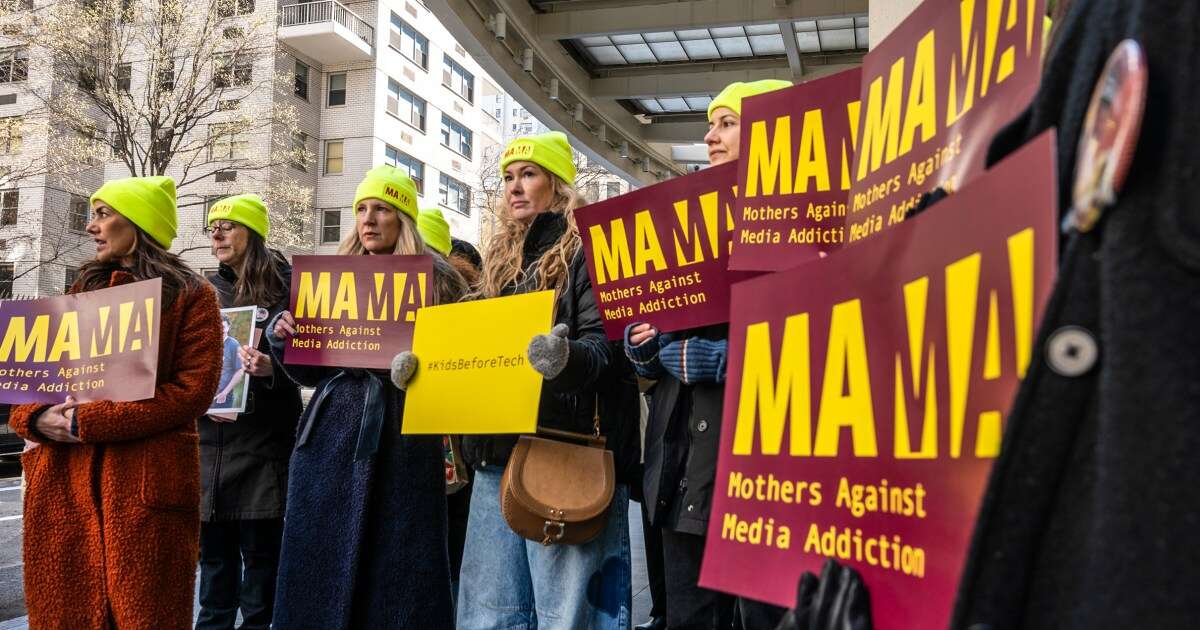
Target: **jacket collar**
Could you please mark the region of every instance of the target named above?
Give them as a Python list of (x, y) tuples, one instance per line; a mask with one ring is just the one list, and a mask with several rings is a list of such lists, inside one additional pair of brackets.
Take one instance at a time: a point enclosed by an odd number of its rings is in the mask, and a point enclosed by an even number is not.
[(547, 211), (536, 215), (526, 234), (523, 251), (526, 264), (539, 258), (557, 242), (567, 228), (566, 217), (560, 213)]

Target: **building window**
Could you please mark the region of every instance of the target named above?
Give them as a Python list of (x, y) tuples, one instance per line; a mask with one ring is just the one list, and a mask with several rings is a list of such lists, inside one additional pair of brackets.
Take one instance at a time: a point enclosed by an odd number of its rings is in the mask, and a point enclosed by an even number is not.
[(321, 235), (321, 243), (336, 243), (340, 241), (341, 235), (341, 210), (322, 210)]
[(22, 136), (23, 118), (18, 116), (0, 118), (0, 154), (14, 154), (20, 152), (22, 145)]
[(344, 144), (343, 140), (328, 140), (325, 144), (325, 157), (324, 172), (326, 175), (335, 174), (341, 174), (343, 170), (344, 153)]
[(214, 82), (218, 88), (224, 88), (247, 85), (251, 81), (253, 72), (252, 60), (246, 56), (242, 55), (225, 54), (217, 57), (214, 72)]
[(391, 21), (390, 46), (424, 69), (428, 69), (428, 52), (429, 44), (428, 39), (394, 13), (391, 13)]
[(209, 147), (210, 153), (209, 157), (211, 161), (228, 161), (246, 159), (249, 143), (239, 132), (238, 125), (225, 123), (209, 125)]
[(240, 15), (247, 15), (254, 12), (255, 5), (254, 0), (218, 0), (217, 5), (218, 17), (225, 18)]
[(444, 55), (444, 61), (446, 66), (443, 70), (442, 84), (469, 102), (474, 103), (474, 76), (463, 67), (447, 55)]
[(296, 60), (294, 70), (294, 94), (299, 97), (307, 101), (308, 99), (308, 87), (309, 67), (301, 61)]
[(64, 285), (63, 290), (65, 294), (75, 283), (79, 274), (79, 268), (67, 267), (64, 270)]
[(116, 66), (114, 76), (114, 84), (116, 89), (122, 92), (129, 93), (131, 89), (132, 67), (131, 63), (121, 63)]
[(0, 190), (0, 225), (15, 225), (17, 222), (19, 199), (19, 189), (7, 189), (5, 190)]
[(387, 111), (409, 124), (424, 132), (426, 120), (426, 102), (402, 87), (396, 81), (389, 79), (388, 86)]
[(69, 229), (79, 232), (85, 231), (88, 220), (89, 203), (87, 198), (72, 194), (71, 198), (68, 219), (68, 225)]
[(161, 91), (173, 91), (175, 86), (175, 70), (173, 66), (161, 69), (158, 72), (158, 89)]
[(15, 271), (15, 267), (13, 263), (0, 263), (0, 298), (12, 298)]
[(7, 83), (25, 81), (28, 76), (28, 55), (26, 47), (0, 49), (0, 83)]
[(393, 147), (385, 145), (385, 162), (407, 173), (414, 183), (419, 195), (424, 195), (424, 164), (415, 158)]
[(441, 131), (442, 137), (442, 144), (448, 148), (462, 155), (470, 161), (472, 153), (472, 132), (460, 123), (443, 114), (442, 119)]
[(610, 198), (618, 196), (621, 194), (619, 182), (606, 182), (606, 198)]
[(439, 186), (440, 204), (465, 215), (470, 217), (470, 201), (471, 195), (470, 188), (465, 184), (443, 173), (440, 176)]
[(346, 104), (346, 95), (347, 73), (329, 74), (329, 82), (327, 106), (341, 106)]
[(291, 166), (303, 172), (307, 172), (307, 143), (308, 137), (306, 133), (297, 131), (292, 133), (291, 146), (291, 153), (289, 162)]
[(93, 56), (88, 56), (79, 63), (79, 69), (77, 79), (77, 83), (78, 87), (84, 90), (91, 91), (95, 90), (99, 67), (98, 60)]

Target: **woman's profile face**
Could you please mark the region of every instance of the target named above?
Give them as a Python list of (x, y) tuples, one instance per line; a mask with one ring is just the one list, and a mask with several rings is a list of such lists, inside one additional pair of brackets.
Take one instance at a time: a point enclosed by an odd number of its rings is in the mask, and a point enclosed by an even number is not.
[(390, 254), (394, 252), (401, 231), (401, 221), (398, 215), (398, 211), (389, 204), (381, 200), (373, 198), (369, 198), (361, 201), (356, 208), (356, 227), (358, 238), (369, 254)]
[(543, 169), (534, 163), (525, 161), (516, 161), (506, 167), (503, 175), (506, 204), (511, 218), (524, 223), (530, 222), (537, 214), (549, 210), (554, 198), (554, 187), (550, 175)]
[(102, 263), (118, 261), (131, 255), (136, 245), (137, 235), (135, 226), (128, 220), (102, 201), (98, 200), (93, 204), (93, 217), (86, 227), (87, 233), (91, 235), (95, 243), (96, 251), (96, 260)]
[(703, 139), (707, 146), (709, 162), (713, 166), (735, 160), (739, 157), (740, 131), (740, 116), (727, 107), (719, 107), (713, 111), (709, 124), (709, 130)]

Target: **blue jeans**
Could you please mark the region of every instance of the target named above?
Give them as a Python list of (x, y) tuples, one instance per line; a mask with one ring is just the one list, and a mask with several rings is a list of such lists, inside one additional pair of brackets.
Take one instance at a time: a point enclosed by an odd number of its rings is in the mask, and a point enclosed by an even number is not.
[(631, 567), (628, 522), (628, 487), (617, 484), (606, 525), (599, 537), (584, 545), (545, 546), (518, 536), (507, 525), (499, 508), (499, 487), (503, 468), (491, 466), (478, 469), (474, 480), (459, 589), (457, 630), (628, 630), (631, 623)]

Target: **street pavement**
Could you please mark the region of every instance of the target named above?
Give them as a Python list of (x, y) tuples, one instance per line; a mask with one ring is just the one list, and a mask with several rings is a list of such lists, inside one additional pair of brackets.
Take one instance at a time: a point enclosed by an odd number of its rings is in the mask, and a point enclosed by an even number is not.
[[(19, 463), (0, 461), (0, 630), (26, 630), (28, 626), (23, 596), (21, 539), (22, 527), (22, 507), (20, 487), (20, 468)], [(643, 622), (648, 618), (650, 605), (645, 566), (644, 548), (639, 504), (629, 503), (630, 537), (633, 571), (633, 626)]]

